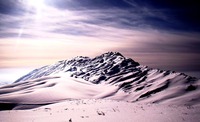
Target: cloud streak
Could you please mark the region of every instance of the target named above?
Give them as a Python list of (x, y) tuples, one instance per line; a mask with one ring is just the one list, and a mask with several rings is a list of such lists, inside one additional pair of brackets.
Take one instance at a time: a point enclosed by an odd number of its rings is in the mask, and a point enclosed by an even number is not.
[[(176, 9), (167, 4), (155, 3), (155, 1), (145, 3), (137, 0), (87, 0), (83, 1), (75, 0), (44, 0), (44, 4), (42, 8), (37, 8), (28, 4), (26, 0), (15, 0), (15, 2), (10, 0), (6, 1), (0, 1), (1, 8), (0, 9), (0, 59), (1, 57), (0, 67), (17, 66), (24, 64), (19, 62), (26, 62), (26, 66), (32, 63), (37, 64), (40, 59), (43, 64), (60, 59), (64, 59), (78, 55), (84, 55), (93, 56), (108, 51), (119, 51), (129, 57), (135, 58), (146, 65), (155, 66), (160, 62), (156, 59), (163, 59), (161, 63), (156, 66), (167, 69), (167, 65), (170, 69), (191, 70), (200, 65), (198, 62), (192, 61), (192, 69), (189, 65), (190, 63), (188, 59), (197, 60), (200, 52), (200, 47), (199, 34), (200, 26), (197, 24), (191, 23), (191, 20), (182, 15), (186, 11), (187, 14), (194, 11), (199, 11), (199, 8), (192, 11), (191, 7), (187, 12), (186, 6), (179, 6), (178, 4)], [(179, 62), (179, 57), (183, 63), (176, 67)], [(16, 50), (20, 51), (17, 55), (13, 55)], [(195, 13), (190, 16), (195, 20)], [(169, 67), (169, 61), (170, 65), (174, 63), (175, 64)], [(165, 60), (167, 56), (169, 60), (165, 61)], [(165, 55), (166, 57), (160, 56), (158, 55)], [(194, 70), (200, 70), (200, 69), (196, 68)], [(197, 21), (200, 18), (196, 17)]]

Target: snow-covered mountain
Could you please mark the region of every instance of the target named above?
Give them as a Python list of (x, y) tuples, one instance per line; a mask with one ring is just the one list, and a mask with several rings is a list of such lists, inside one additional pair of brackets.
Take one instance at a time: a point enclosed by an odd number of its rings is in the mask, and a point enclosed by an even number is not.
[(93, 58), (79, 56), (69, 60), (58, 61), (58, 62), (52, 65), (48, 65), (34, 70), (26, 75), (17, 80), (12, 84), (0, 87), (0, 102), (6, 103), (29, 104), (42, 104), (53, 103), (56, 101), (60, 101), (68, 99), (103, 99), (121, 100), (133, 102), (139, 102), (162, 103), (169, 102), (183, 104), (196, 104), (200, 102), (200, 89), (199, 91), (200, 80), (196, 78), (172, 71), (167, 71), (156, 69), (148, 68), (147, 66), (143, 66), (131, 59), (125, 57), (121, 54), (117, 52), (109, 52)]
[[(159, 74), (164, 76), (162, 77), (172, 76), (172, 78), (171, 79), (175, 77), (185, 77), (183, 78), (189, 81), (193, 81), (197, 79), (196, 78), (189, 76), (188, 76), (183, 73), (177, 73), (173, 71), (167, 71), (156, 69), (149, 68), (146, 66), (142, 66), (137, 62), (129, 58), (124, 57), (123, 55), (118, 52), (109, 52), (104, 54), (103, 54), (92, 59), (88, 57), (79, 56), (69, 60), (58, 61), (58, 62), (52, 65), (48, 65), (34, 70), (26, 75), (15, 81), (16, 82), (24, 81), (32, 79), (39, 78), (45, 76), (53, 75), (61, 73), (65, 73), (65, 75), (66, 75), (77, 78), (81, 78), (87, 81), (98, 84), (102, 81), (106, 82), (109, 79), (114, 78), (113, 82), (123, 81), (122, 77), (126, 78), (125, 77), (124, 75), (130, 74), (128, 75), (128, 79), (132, 78), (137, 79), (134, 81), (140, 81), (140, 82), (144, 81), (148, 78), (153, 75), (157, 75)], [(170, 79), (169, 77), (168, 80)]]
[(136, 67), (140, 64), (129, 58), (125, 58), (124, 56), (117, 52), (110, 52), (101, 55), (92, 59), (88, 57), (79, 56), (74, 58), (70, 60), (66, 60), (60, 61), (52, 65), (48, 65), (34, 70), (16, 81), (15, 82), (23, 81), (37, 78), (45, 76), (53, 75), (61, 73), (64, 73), (69, 76), (77, 78), (81, 78), (87, 81), (98, 84), (99, 83), (103, 80), (107, 80), (118, 75), (126, 74), (129, 73), (134, 72), (135, 75), (143, 73), (147, 72), (146, 71), (146, 69), (142, 70), (143, 67)]

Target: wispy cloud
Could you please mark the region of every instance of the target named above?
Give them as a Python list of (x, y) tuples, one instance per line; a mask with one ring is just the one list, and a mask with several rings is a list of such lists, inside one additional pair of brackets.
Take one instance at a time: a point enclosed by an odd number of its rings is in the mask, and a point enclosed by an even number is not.
[[(183, 12), (182, 8), (177, 10), (172, 10), (166, 7), (162, 8), (158, 7), (152, 3), (145, 4), (136, 0), (85, 0), (84, 2), (79, 0), (45, 0), (44, 6), (39, 9), (27, 4), (27, 0), (23, 1), (16, 0), (15, 2), (10, 0), (6, 1), (0, 1), (1, 8), (0, 9), (0, 58), (2, 59), (0, 62), (0, 67), (19, 65), (25, 64), (19, 62), (27, 62), (26, 65), (32, 63), (39, 63), (35, 60), (43, 60), (44, 64), (51, 60), (54, 61), (60, 59), (72, 57), (76, 55), (93, 55), (108, 51), (119, 51), (127, 56), (135, 58), (147, 65), (153, 66), (159, 63), (158, 59), (162, 58), (164, 63), (157, 67), (166, 67), (169, 63), (174, 61), (174, 65), (169, 68), (172, 68), (178, 64), (179, 58), (184, 62), (180, 65), (179, 69), (183, 69), (187, 70), (189, 66), (184, 67), (184, 65), (189, 64), (188, 58), (196, 60), (196, 55), (198, 58), (200, 51), (199, 30), (200, 30), (198, 26), (195, 27), (183, 18), (182, 22), (180, 18), (179, 13)], [(200, 66), (198, 62), (194, 62), (194, 67)], [(16, 51), (17, 49), (18, 51), (17, 55), (13, 55)], [(167, 56), (169, 60), (164, 60)], [(15, 6), (11, 7), (11, 3)]]

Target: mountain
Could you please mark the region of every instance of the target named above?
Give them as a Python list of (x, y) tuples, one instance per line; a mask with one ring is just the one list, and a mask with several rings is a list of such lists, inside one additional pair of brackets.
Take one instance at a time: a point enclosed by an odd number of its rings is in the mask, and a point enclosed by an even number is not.
[[(183, 73), (179, 73), (172, 71), (168, 71), (157, 69), (148, 68), (147, 66), (142, 66), (137, 62), (129, 58), (124, 57), (123, 55), (117, 52), (109, 52), (93, 58), (79, 56), (69, 60), (58, 61), (58, 62), (52, 65), (48, 65), (34, 70), (17, 80), (12, 84), (0, 87), (0, 101), (1, 105), (7, 105), (9, 109), (12, 108), (19, 109), (28, 107), (26, 105), (33, 106), (44, 105), (61, 101), (69, 99), (104, 99), (119, 100), (133, 102), (158, 103), (167, 103), (169, 102), (175, 104), (186, 104), (190, 105), (199, 104), (200, 100), (200, 89), (199, 91), (200, 80), (194, 77), (188, 76)], [(5, 108), (0, 108), (1, 109), (6, 109)]]
[(101, 82), (103, 80), (107, 80), (118, 75), (126, 74), (132, 72), (143, 72), (140, 67), (136, 67), (140, 64), (129, 58), (125, 58), (124, 56), (117, 52), (109, 52), (96, 57), (92, 59), (88, 57), (79, 56), (74, 58), (70, 60), (66, 60), (60, 61), (52, 65), (48, 65), (34, 70), (16, 81), (14, 82), (18, 82), (33, 79), (56, 74), (63, 73), (72, 77), (79, 78), (81, 78), (87, 81), (97, 84)]

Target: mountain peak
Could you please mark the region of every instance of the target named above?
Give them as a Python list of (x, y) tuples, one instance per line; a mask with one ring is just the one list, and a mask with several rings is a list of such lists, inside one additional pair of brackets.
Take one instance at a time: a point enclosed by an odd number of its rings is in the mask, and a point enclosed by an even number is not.
[(65, 60), (59, 61), (56, 63), (52, 65), (48, 65), (35, 70), (34, 70), (28, 74), (22, 77), (16, 81), (15, 82), (23, 81), (50, 75), (59, 73), (63, 72), (73, 77), (80, 77), (84, 79), (94, 83), (98, 83), (102, 80), (120, 72), (124, 72), (126, 70), (135, 69), (136, 66), (139, 66), (139, 63), (129, 58), (124, 57), (121, 53), (117, 52), (108, 52), (103, 54), (92, 59), (88, 57), (80, 56), (78, 56), (69, 60)]
[(107, 56), (107, 57), (115, 55), (115, 56), (119, 56), (124, 57), (121, 53), (117, 52), (108, 52), (101, 55), (103, 56)]

